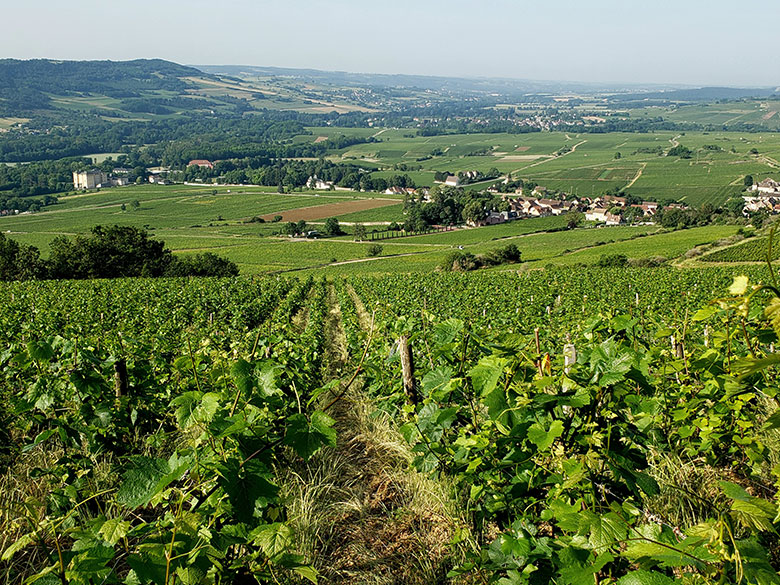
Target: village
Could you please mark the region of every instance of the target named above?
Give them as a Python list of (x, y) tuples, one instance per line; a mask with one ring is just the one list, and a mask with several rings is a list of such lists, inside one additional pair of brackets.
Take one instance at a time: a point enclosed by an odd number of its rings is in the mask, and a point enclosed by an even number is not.
[(750, 195), (742, 196), (745, 202), (744, 213), (751, 213), (764, 211), (770, 214), (776, 214), (780, 213), (780, 183), (770, 178), (768, 178), (758, 183), (754, 183), (749, 189)]

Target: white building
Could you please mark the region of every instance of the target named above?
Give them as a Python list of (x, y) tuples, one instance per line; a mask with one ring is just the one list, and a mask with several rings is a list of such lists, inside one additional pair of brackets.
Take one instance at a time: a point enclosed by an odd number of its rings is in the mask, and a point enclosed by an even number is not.
[(75, 190), (86, 189), (93, 189), (108, 183), (108, 178), (106, 174), (101, 171), (95, 170), (91, 170), (87, 171), (73, 171), (73, 182)]
[(307, 188), (314, 189), (329, 190), (335, 187), (332, 182), (324, 181), (320, 179), (315, 175), (308, 179), (307, 184)]
[(780, 195), (780, 183), (770, 178), (768, 178), (758, 183), (754, 183), (750, 189), (755, 192), (760, 196), (765, 196)]

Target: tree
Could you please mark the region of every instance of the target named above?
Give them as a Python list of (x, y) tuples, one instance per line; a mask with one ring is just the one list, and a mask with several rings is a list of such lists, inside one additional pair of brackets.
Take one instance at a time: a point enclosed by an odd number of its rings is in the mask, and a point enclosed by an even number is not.
[(615, 151), (614, 158), (616, 160), (621, 159), (622, 157), (621, 153), (618, 150), (616, 153)]
[(467, 222), (476, 224), (484, 220), (486, 214), (481, 201), (477, 200), (473, 200), (463, 208), (462, 217)]
[(358, 223), (354, 225), (354, 239), (357, 241), (364, 241), (367, 236), (367, 232), (365, 226), (362, 224)]
[(370, 246), (369, 246), (367, 250), (367, 255), (370, 257), (375, 257), (381, 255), (381, 254), (383, 250), (383, 246), (378, 244), (374, 244)]
[(134, 211), (139, 209), (141, 206), (140, 202), (137, 200), (133, 200), (131, 203), (131, 207), (132, 207)]
[(676, 156), (685, 159), (691, 159), (693, 151), (679, 143), (678, 145), (670, 149), (666, 156)]
[(80, 235), (71, 240), (63, 236), (52, 241), (50, 245), (49, 267), (51, 276), (55, 278), (72, 278), (76, 279), (95, 278), (109, 278), (143, 276), (161, 276), (165, 273), (172, 258), (170, 250), (165, 249), (162, 241), (150, 239), (146, 231), (135, 227), (114, 225), (109, 227), (95, 226), (88, 237)]
[(306, 230), (307, 225), (305, 220), (299, 220), (296, 225), (297, 233), (300, 234), (304, 234)]
[(752, 187), (754, 183), (754, 179), (752, 175), (746, 175), (743, 182), (745, 187), (747, 188)]
[(571, 212), (568, 214), (567, 229), (574, 229), (580, 226), (583, 222), (585, 218), (584, 214), (579, 212)]
[(237, 265), (233, 262), (209, 252), (205, 252), (191, 256), (185, 256), (181, 257), (175, 256), (165, 272), (165, 276), (195, 276), (202, 277), (206, 276), (221, 277), (226, 277), (237, 276), (239, 272)]
[(732, 198), (726, 201), (723, 207), (735, 215), (742, 215), (743, 210), (745, 205), (745, 200), (741, 197), (735, 197), (737, 198)]
[(290, 236), (294, 236), (299, 233), (298, 231), (297, 224), (294, 222), (288, 222), (285, 226), (285, 233)]
[(39, 250), (32, 246), (20, 244), (16, 240), (10, 239), (0, 232), (0, 280), (6, 281), (15, 280), (25, 280), (45, 277), (46, 266), (40, 258)]
[(329, 236), (335, 236), (340, 235), (343, 233), (340, 227), (339, 221), (335, 218), (328, 218), (325, 223), (324, 228), (324, 233)]

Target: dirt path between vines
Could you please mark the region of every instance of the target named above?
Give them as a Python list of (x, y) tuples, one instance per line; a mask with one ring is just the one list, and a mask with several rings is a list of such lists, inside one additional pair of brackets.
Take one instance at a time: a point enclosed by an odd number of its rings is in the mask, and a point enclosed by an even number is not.
[[(411, 469), (411, 453), (397, 430), (396, 422), (376, 409), (376, 405), (358, 388), (353, 388), (328, 411), (338, 432), (337, 447), (323, 450), (305, 465), (291, 472), (286, 479), (291, 522), (299, 536), (299, 546), (320, 573), (321, 582), (354, 585), (424, 584), (442, 582), (452, 565), (452, 557), (448, 545), (453, 533), (453, 513), (448, 495), (440, 486)], [(335, 395), (354, 371), (360, 356), (349, 355), (338, 296), (333, 284), (328, 284), (328, 313), (325, 326), (324, 380), (341, 379)], [(361, 302), (357, 310), (361, 324), (371, 323)]]
[(633, 186), (642, 175), (643, 171), (646, 167), (648, 163), (642, 163), (643, 166), (639, 169), (637, 173), (633, 178), (623, 189), (624, 191)]

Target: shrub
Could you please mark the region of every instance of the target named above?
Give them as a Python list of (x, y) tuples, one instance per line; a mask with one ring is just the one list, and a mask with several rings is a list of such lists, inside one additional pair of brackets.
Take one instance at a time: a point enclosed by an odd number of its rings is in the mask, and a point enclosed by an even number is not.
[(477, 257), (470, 253), (458, 251), (455, 251), (448, 254), (440, 266), (441, 269), (445, 271), (470, 271), (478, 268), (482, 265)]
[(669, 260), (665, 257), (661, 256), (652, 256), (654, 257), (639, 258), (629, 259), (628, 265), (632, 267), (638, 267), (651, 268), (661, 266)]
[(608, 255), (602, 255), (596, 263), (597, 266), (602, 267), (624, 267), (628, 265), (628, 257), (624, 254), (610, 254)]
[(383, 246), (378, 244), (374, 244), (370, 246), (369, 246), (367, 250), (367, 255), (370, 257), (375, 257), (381, 255), (381, 254), (383, 250)]
[(507, 246), (490, 251), (482, 258), (482, 262), (487, 265), (496, 265), (514, 263), (520, 262), (521, 256), (521, 252), (515, 244), (509, 244)]

